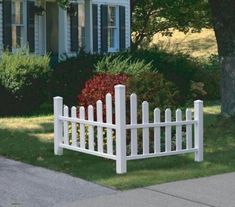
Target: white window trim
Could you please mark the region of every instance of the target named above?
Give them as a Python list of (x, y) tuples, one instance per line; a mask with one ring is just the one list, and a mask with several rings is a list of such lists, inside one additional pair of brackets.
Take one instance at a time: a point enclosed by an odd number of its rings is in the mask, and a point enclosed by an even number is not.
[[(22, 42), (22, 46), (21, 44), (20, 48), (14, 48), (12, 44), (12, 52), (15, 52), (22, 48), (26, 47), (27, 45), (27, 1), (25, 0), (18, 0), (23, 3), (23, 23), (21, 24), (12, 24), (14, 23), (10, 24), (13, 26), (11, 27), (16, 26), (21, 26), (23, 27)], [(11, 4), (13, 9), (13, 2), (19, 1), (17, 0), (12, 0), (12, 3)]]
[(111, 28), (115, 28), (115, 34), (114, 34), (115, 36), (114, 41), (115, 47), (112, 48), (108, 47), (108, 51), (109, 53), (113, 53), (119, 51), (119, 6), (117, 5), (108, 4), (107, 6), (110, 7), (114, 7), (115, 9), (116, 21), (116, 25), (117, 26), (113, 27), (108, 26), (108, 31), (110, 27)]

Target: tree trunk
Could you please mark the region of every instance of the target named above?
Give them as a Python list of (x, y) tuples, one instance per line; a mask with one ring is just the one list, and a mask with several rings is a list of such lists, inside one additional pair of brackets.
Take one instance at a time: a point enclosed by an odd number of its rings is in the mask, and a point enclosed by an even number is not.
[(211, 6), (213, 25), (216, 37), (221, 66), (221, 92), (222, 106), (221, 110), (223, 115), (228, 116), (235, 116), (235, 0), (209, 0), (210, 8)]
[(221, 75), (221, 92), (222, 108), (221, 108), (223, 116), (231, 116), (235, 115), (235, 56), (231, 56), (233, 57), (225, 57), (221, 59), (221, 70), (222, 68)]

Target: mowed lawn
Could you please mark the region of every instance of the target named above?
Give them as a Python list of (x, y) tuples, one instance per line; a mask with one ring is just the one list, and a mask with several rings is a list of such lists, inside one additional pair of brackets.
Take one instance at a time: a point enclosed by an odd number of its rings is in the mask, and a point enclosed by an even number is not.
[(13, 118), (0, 118), (0, 155), (13, 159), (39, 166), (55, 170), (60, 171), (92, 181), (96, 183), (120, 189), (127, 189), (145, 186), (172, 181), (199, 177), (234, 171), (235, 171), (235, 119), (225, 119), (220, 116), (220, 105), (213, 104), (205, 107), (205, 161), (201, 163), (197, 163), (193, 161), (193, 154), (156, 158), (138, 161), (128, 161), (128, 173), (124, 175), (115, 175), (115, 162), (96, 157), (83, 154), (77, 152), (65, 151), (63, 156), (54, 156), (53, 151), (53, 127), (52, 116), (25, 117)]
[(174, 31), (172, 36), (171, 37), (167, 36), (163, 36), (160, 34), (156, 34), (153, 39), (152, 44), (154, 44), (161, 48), (168, 50), (166, 51), (177, 52), (181, 52), (186, 53), (196, 58), (207, 58), (214, 54), (215, 56), (217, 53), (217, 47), (215, 35), (213, 30), (211, 29), (201, 29), (203, 30), (199, 33), (194, 33), (190, 32), (186, 34), (182, 32), (176, 31)]

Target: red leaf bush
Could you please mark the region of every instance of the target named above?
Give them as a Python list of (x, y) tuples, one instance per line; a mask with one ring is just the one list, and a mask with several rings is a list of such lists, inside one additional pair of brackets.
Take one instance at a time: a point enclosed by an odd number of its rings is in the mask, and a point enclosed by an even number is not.
[[(105, 106), (105, 97), (108, 92), (112, 95), (112, 100), (114, 100), (114, 86), (118, 84), (122, 84), (127, 86), (129, 76), (125, 74), (120, 74), (116, 75), (114, 74), (98, 74), (86, 82), (84, 88), (81, 92), (79, 96), (77, 97), (78, 103), (79, 106), (83, 106), (87, 109), (88, 106), (91, 105), (94, 107), (94, 111), (96, 112), (96, 103), (100, 99), (103, 103), (103, 107), (104, 121), (105, 119), (105, 111), (106, 107)], [(94, 114), (96, 118), (96, 113)]]

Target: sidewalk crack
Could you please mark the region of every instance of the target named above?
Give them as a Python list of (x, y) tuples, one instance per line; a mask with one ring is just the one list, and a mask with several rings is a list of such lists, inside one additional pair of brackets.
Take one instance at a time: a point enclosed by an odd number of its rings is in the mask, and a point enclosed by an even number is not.
[(155, 192), (166, 195), (176, 198), (191, 202), (203, 205), (209, 207), (216, 207), (216, 206), (205, 203), (198, 201), (190, 199), (180, 196), (175, 195), (168, 193), (157, 190), (147, 188), (143, 188), (143, 189), (148, 190), (154, 192)]

